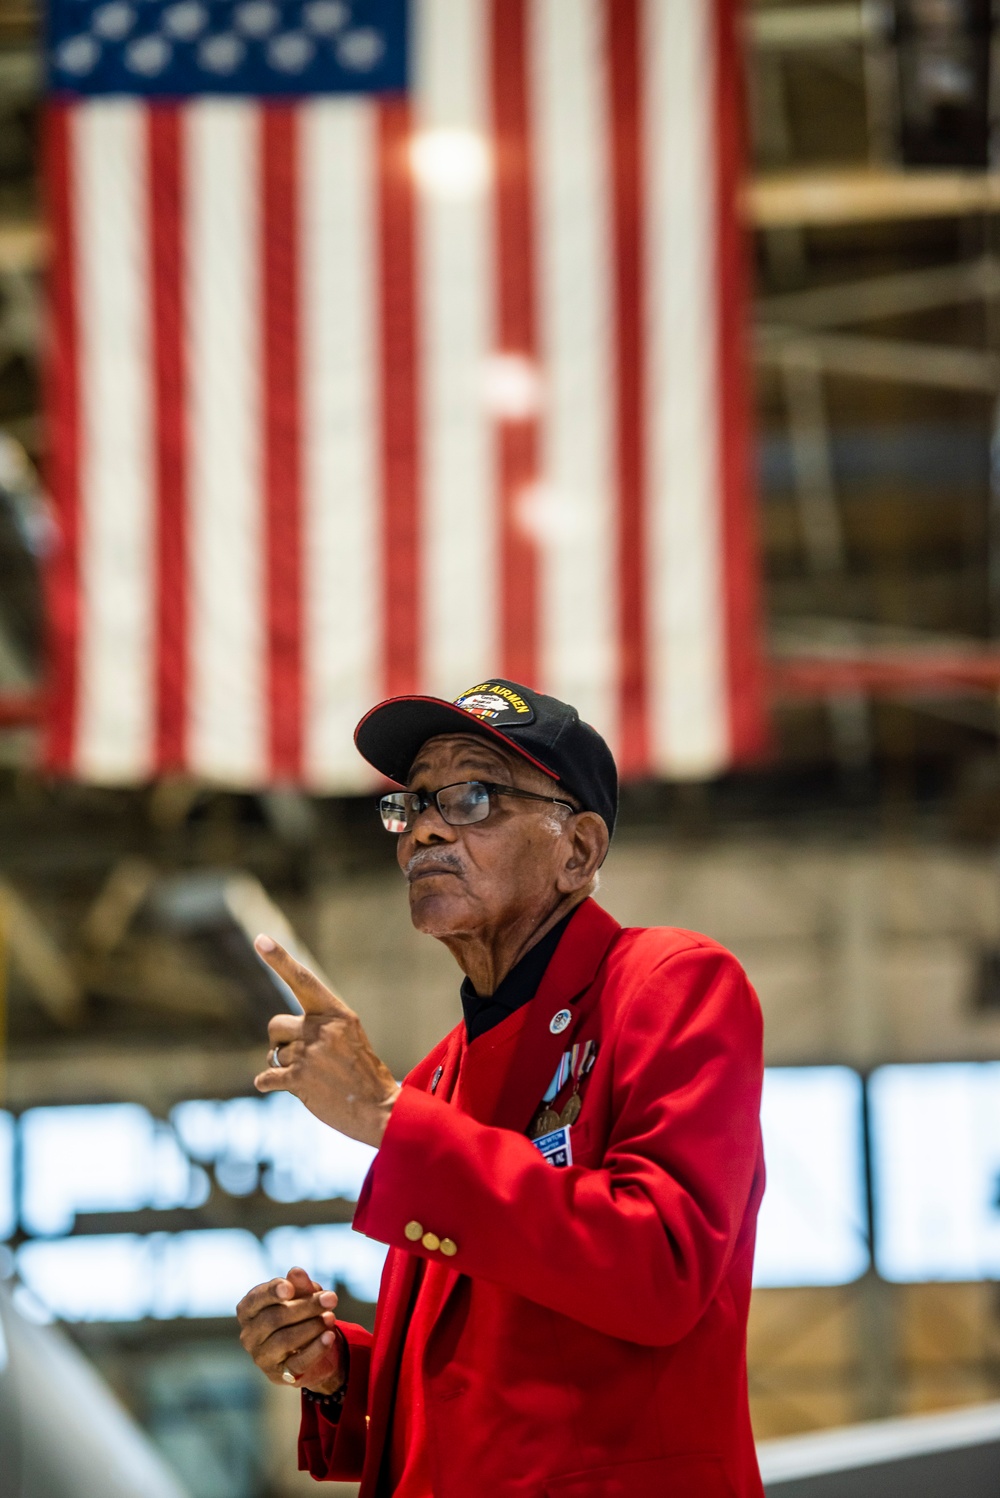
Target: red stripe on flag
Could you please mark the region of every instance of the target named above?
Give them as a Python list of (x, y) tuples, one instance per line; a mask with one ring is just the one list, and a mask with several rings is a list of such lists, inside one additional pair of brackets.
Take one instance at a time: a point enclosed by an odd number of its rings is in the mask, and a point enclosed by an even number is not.
[(420, 452), (417, 350), (417, 307), (414, 185), (410, 158), (411, 114), (405, 99), (384, 100), (378, 107), (378, 192), (381, 439), (383, 648), (382, 653), (384, 690), (388, 696), (416, 691), (421, 686), (420, 611)]
[(300, 311), (299, 252), (298, 112), (295, 105), (268, 104), (261, 107), (263, 298), (265, 553), (267, 628), (267, 678), (270, 772), (277, 781), (300, 778), (302, 758), (302, 529), (300, 380), (297, 335)]
[(648, 773), (650, 763), (647, 705), (647, 641), (644, 560), (646, 538), (643, 243), (644, 233), (642, 185), (644, 181), (639, 19), (640, 0), (605, 0), (605, 23), (610, 74), (613, 280), (613, 320), (617, 379), (614, 392), (618, 529), (618, 578), (620, 769), (625, 777)]
[(48, 275), (51, 335), (46, 374), (48, 416), (46, 477), (59, 535), (46, 570), (48, 626), (47, 650), (50, 697), (45, 750), (46, 763), (55, 770), (70, 771), (74, 763), (78, 686), (80, 497), (79, 493), (80, 429), (77, 307), (74, 277), (75, 235), (71, 162), (72, 107), (54, 104), (46, 111), (43, 143), (48, 215), (52, 241)]
[[(495, 233), (496, 339), (499, 351), (538, 361), (535, 257), (534, 175), (528, 91), (527, 0), (491, 0), (491, 81), (493, 126), (495, 141)], [(501, 655), (503, 675), (532, 686), (538, 684), (538, 547), (530, 529), (533, 486), (539, 482), (539, 428), (536, 418), (500, 421), (497, 436), (501, 571)]]
[(751, 465), (751, 434), (749, 380), (747, 357), (748, 259), (744, 233), (736, 206), (745, 161), (741, 86), (742, 70), (735, 0), (714, 0), (714, 87), (715, 123), (719, 422), (726, 644), (731, 756), (736, 762), (762, 752), (767, 742), (754, 493)]
[(186, 766), (187, 684), (187, 451), (184, 293), (182, 114), (177, 105), (152, 103), (147, 112), (150, 201), (151, 304), (153, 352), (156, 537), (155, 662), (155, 761), (158, 772), (178, 771)]

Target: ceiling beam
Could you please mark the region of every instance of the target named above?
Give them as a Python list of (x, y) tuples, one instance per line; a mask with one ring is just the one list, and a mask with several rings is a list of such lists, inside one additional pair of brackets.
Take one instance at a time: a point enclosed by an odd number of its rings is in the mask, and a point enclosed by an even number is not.
[(885, 30), (880, 8), (858, 0), (848, 2), (749, 10), (744, 21), (747, 40), (758, 50), (786, 50), (822, 48), (832, 46), (858, 45), (881, 36)]
[(114, 1046), (86, 1043), (53, 1045), (9, 1055), (6, 1065), (4, 1106), (19, 1112), (29, 1106), (124, 1101), (140, 1101), (161, 1117), (177, 1102), (190, 1098), (223, 1098), (250, 1094), (253, 1077), (266, 1062), (266, 1037), (262, 1026), (261, 1045), (250, 1048), (217, 1049), (207, 1045)]
[(852, 334), (815, 333), (803, 334), (793, 329), (766, 327), (756, 329), (755, 354), (758, 364), (785, 369), (799, 356), (805, 366), (818, 363), (828, 373), (863, 379), (993, 394), (1000, 390), (1000, 355), (973, 349)]
[(6, 690), (0, 693), (0, 729), (18, 728), (37, 726), (41, 721), (43, 710), (43, 701), (40, 693), (36, 691), (18, 691)]
[(207, 1202), (196, 1208), (158, 1209), (144, 1208), (131, 1212), (77, 1212), (73, 1228), (73, 1236), (131, 1233), (176, 1232), (211, 1229), (246, 1228), (260, 1236), (274, 1228), (285, 1226), (301, 1227), (351, 1222), (356, 1204), (340, 1198), (289, 1202), (274, 1201), (259, 1190), (251, 1196), (231, 1197), (216, 1188)]
[(991, 214), (1000, 210), (1000, 172), (879, 169), (861, 167), (853, 169), (775, 172), (758, 176), (745, 186), (743, 198), (745, 218), (756, 229), (834, 226), (847, 224)]
[(768, 670), (772, 696), (785, 699), (815, 699), (843, 693), (888, 696), (912, 694), (964, 695), (974, 691), (996, 693), (1000, 688), (1000, 650), (968, 651), (922, 650), (911, 647), (897, 650), (846, 650), (837, 654), (797, 655), (771, 659)]
[(755, 316), (761, 323), (819, 329), (883, 318), (912, 315), (940, 308), (1000, 298), (1000, 261), (991, 255), (968, 261), (882, 275), (756, 299)]
[(6, 953), (28, 984), (35, 999), (54, 1022), (63, 1027), (77, 1025), (83, 1017), (83, 990), (73, 966), (29, 903), (6, 881), (0, 880), (0, 908), (4, 925)]

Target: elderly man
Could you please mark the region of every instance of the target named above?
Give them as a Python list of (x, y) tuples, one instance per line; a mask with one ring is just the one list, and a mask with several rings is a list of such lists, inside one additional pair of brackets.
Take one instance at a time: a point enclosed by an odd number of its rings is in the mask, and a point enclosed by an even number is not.
[(351, 1010), (266, 936), (257, 950), (297, 993), (305, 1013), (271, 1020), (271, 1065), (255, 1080), (259, 1090), (290, 1089), (326, 1124), (379, 1149), (360, 1197), (354, 1229), (390, 1245), (373, 1333), (335, 1318), (336, 1299), (299, 1270), (249, 1292), (238, 1309), (244, 1346), (269, 1378), (303, 1390), (300, 1464), (319, 1479), (361, 1479), (361, 1498), (753, 1498), (762, 1494), (748, 1414), (744, 1349), (756, 1216), (764, 1183), (758, 1117), (762, 1071), (760, 1007), (736, 959), (706, 937), (668, 928), (624, 930), (590, 898), (617, 818), (617, 776), (609, 748), (568, 704), (499, 679), (476, 687), (453, 703), (417, 697), (391, 699), (368, 713), (355, 734), (360, 753), (403, 790), (381, 798), (383, 824), (396, 836), (414, 926), (446, 944), (463, 970), (463, 1021), (398, 1087)]

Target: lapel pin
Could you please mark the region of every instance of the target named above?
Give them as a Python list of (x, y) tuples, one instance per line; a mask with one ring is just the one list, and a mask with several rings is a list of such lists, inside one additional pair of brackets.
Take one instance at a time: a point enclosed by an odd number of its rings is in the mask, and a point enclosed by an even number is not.
[(567, 1028), (571, 1021), (571, 1011), (565, 1008), (558, 1011), (552, 1018), (549, 1025), (550, 1032), (555, 1035), (561, 1034)]

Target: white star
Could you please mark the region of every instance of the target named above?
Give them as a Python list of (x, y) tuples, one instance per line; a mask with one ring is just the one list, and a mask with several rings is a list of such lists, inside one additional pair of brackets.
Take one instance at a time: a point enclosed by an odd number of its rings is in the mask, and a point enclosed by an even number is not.
[(245, 0), (245, 2), (236, 6), (234, 12), (234, 22), (238, 30), (248, 36), (261, 38), (275, 30), (280, 20), (279, 8), (269, 0)]
[(171, 60), (172, 49), (169, 43), (159, 34), (151, 34), (137, 39), (128, 44), (125, 50), (124, 59), (125, 65), (129, 70), (152, 78), (162, 72)]
[(234, 73), (243, 60), (246, 50), (245, 44), (238, 38), (227, 32), (206, 38), (198, 48), (198, 61), (202, 67), (212, 72), (222, 75)]
[(343, 67), (356, 71), (368, 71), (377, 65), (381, 59), (385, 50), (382, 35), (372, 27), (354, 29), (344, 34), (338, 43), (336, 49), (337, 58)]
[(109, 2), (100, 6), (93, 12), (91, 24), (94, 32), (104, 39), (116, 41), (121, 40), (128, 33), (135, 21), (135, 10), (124, 0), (109, 0)]
[(168, 7), (163, 11), (162, 22), (163, 28), (170, 36), (183, 41), (191, 41), (203, 31), (208, 21), (208, 9), (196, 0), (179, 0), (181, 1)]
[(89, 35), (79, 35), (65, 40), (56, 48), (55, 59), (57, 67), (64, 71), (81, 77), (90, 72), (100, 58), (101, 48), (97, 41)]
[(302, 11), (305, 28), (317, 35), (330, 36), (342, 29), (350, 18), (350, 7), (342, 0), (308, 0)]
[(301, 72), (312, 59), (315, 53), (315, 46), (311, 40), (301, 33), (289, 32), (272, 39), (268, 45), (267, 56), (269, 63), (274, 67), (284, 72), (293, 73)]

